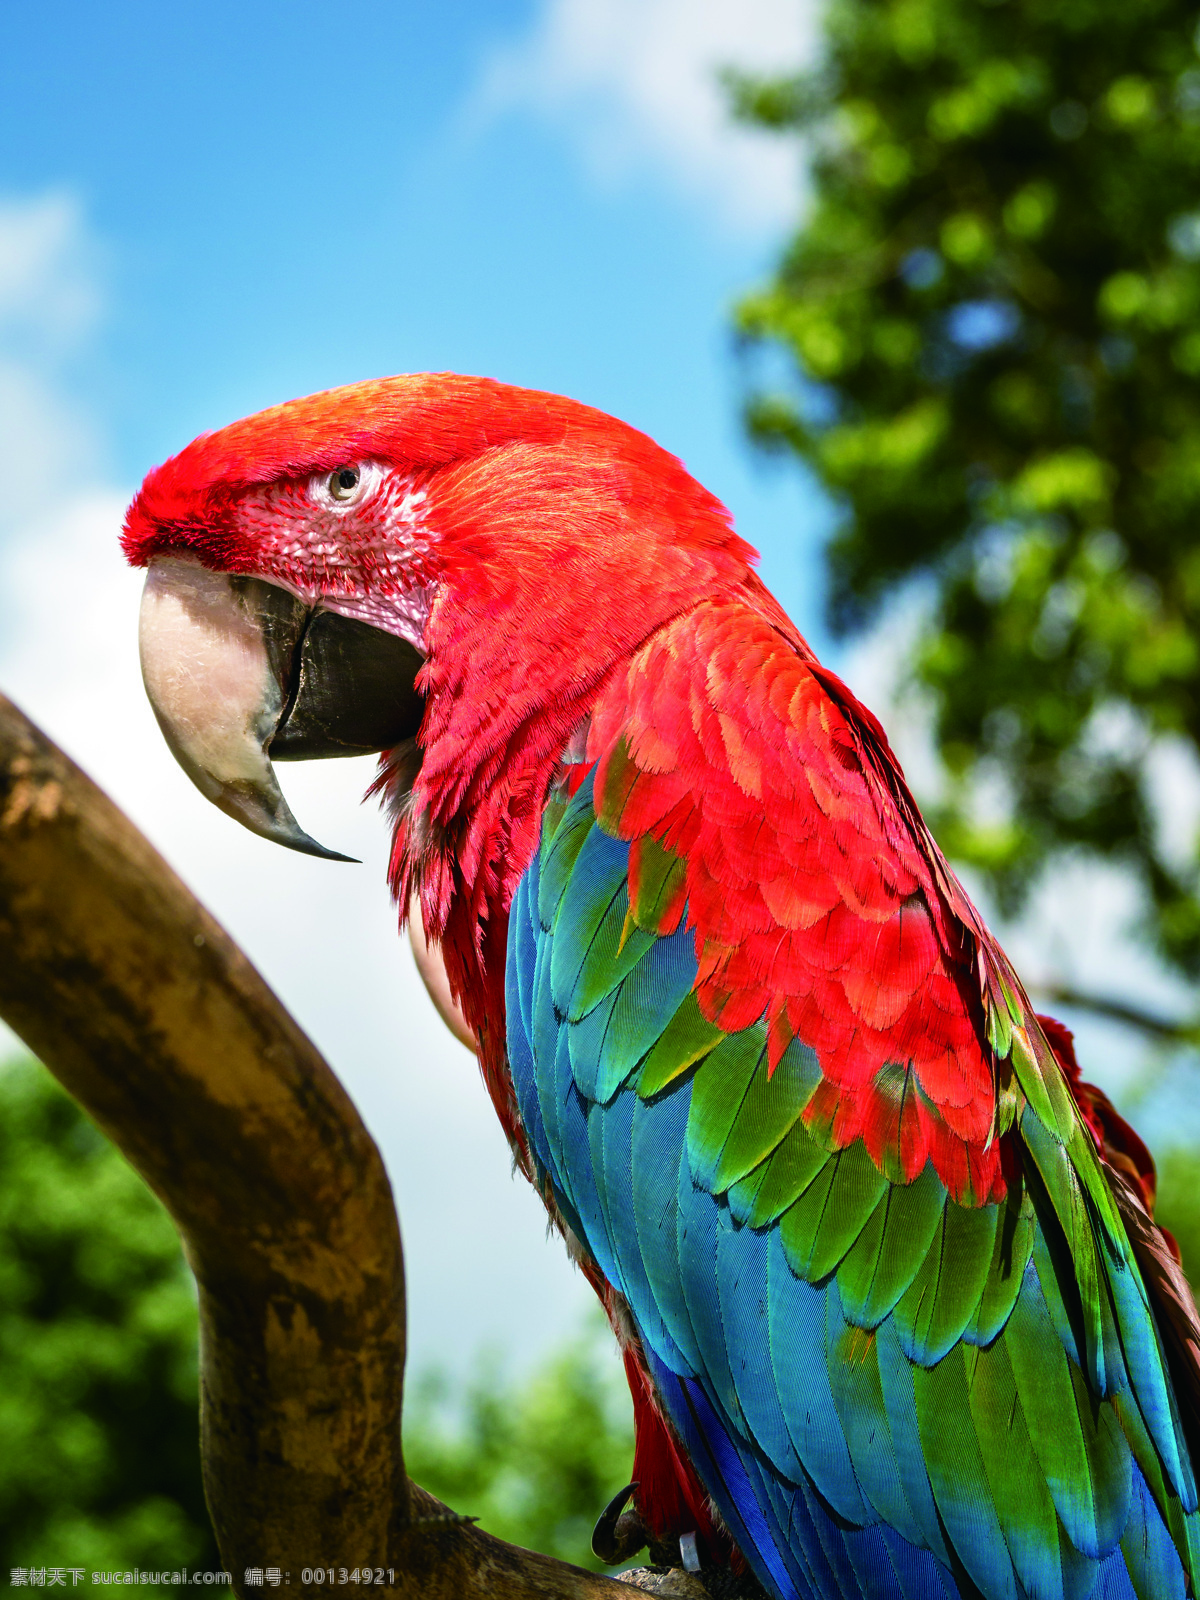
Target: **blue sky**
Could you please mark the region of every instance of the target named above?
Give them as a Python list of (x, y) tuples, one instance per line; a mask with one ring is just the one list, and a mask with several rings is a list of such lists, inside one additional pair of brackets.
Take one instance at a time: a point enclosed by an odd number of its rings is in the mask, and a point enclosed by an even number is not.
[[(79, 202), (103, 312), (68, 364), (73, 394), (96, 418), (107, 472), (127, 484), (198, 431), (282, 398), (385, 371), (455, 368), (574, 394), (653, 432), (734, 506), (746, 536), (765, 547), (772, 576), (805, 627), (818, 631), (819, 605), (802, 535), (809, 510), (794, 480), (756, 463), (740, 437), (726, 310), (733, 295), (764, 273), (800, 189), (785, 173), (796, 156), (759, 141), (773, 191), (739, 205), (737, 162), (711, 174), (683, 172), (689, 128), (677, 128), (673, 153), (603, 71), (597, 82), (547, 52), (556, 16), (580, 15), (574, 48), (588, 48), (587, 12), (607, 13), (629, 49), (674, 43), (688, 57), (678, 29), (705, 34), (704, 13), (729, 6), (501, 2), (494, 4), (257, 4), (32, 7), (8, 15), (0, 81), (4, 188), (12, 198), (59, 191)], [(787, 60), (770, 42), (802, 37), (795, 0), (759, 0), (759, 58)], [(657, 11), (676, 38), (649, 42), (630, 19)], [(713, 63), (741, 43), (727, 21), (714, 30)]]
[(376, 813), (359, 807), (369, 762), (289, 767), (284, 780), (304, 826), (365, 862), (345, 869), (270, 848), (206, 806), (166, 754), (144, 701), (136, 665), (137, 576), (121, 568), (115, 542), (122, 508), (145, 470), (202, 430), (290, 396), (384, 372), (452, 368), (564, 392), (623, 416), (674, 450), (732, 507), (742, 533), (764, 551), (763, 572), (802, 626), (822, 645), (816, 548), (825, 510), (793, 473), (755, 458), (738, 427), (739, 377), (727, 325), (730, 300), (767, 271), (801, 199), (798, 154), (728, 128), (712, 80), (722, 60), (786, 68), (811, 48), (812, 15), (799, 0), (442, 0), (441, 4), (154, 3), (8, 8), (0, 73), (0, 467), (10, 491), (0, 502), (0, 682), (117, 798), (240, 941), (343, 1076), (384, 1151), (398, 1196), (409, 1264), (412, 1359), (463, 1364), (486, 1342), (528, 1361), (575, 1326), (590, 1297), (545, 1231), (538, 1204), (514, 1181), (471, 1057), (444, 1034), (420, 990), (384, 888), (385, 835)]

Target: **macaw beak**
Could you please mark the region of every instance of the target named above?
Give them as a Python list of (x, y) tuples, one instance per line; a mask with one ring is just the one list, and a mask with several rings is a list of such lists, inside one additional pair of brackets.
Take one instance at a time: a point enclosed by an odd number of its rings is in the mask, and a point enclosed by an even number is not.
[(423, 659), (411, 643), (364, 623), (305, 603), (287, 591), (258, 578), (215, 572), (177, 556), (159, 555), (150, 561), (139, 618), (141, 665), (148, 696), (169, 747), (189, 777), (210, 801), (255, 833), (302, 852), (334, 860), (354, 860), (320, 845), (298, 825), (279, 787), (272, 762), (365, 754), (391, 748), (417, 734), (425, 705), (414, 684)]

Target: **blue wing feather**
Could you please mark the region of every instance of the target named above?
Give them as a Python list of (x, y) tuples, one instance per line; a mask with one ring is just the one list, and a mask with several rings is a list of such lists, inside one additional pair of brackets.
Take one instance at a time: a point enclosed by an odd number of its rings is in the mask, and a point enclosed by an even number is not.
[(898, 1466), (904, 1481), (906, 1496), (922, 1535), (922, 1541), (948, 1568), (951, 1559), (936, 1506), (919, 1435), (912, 1366), (903, 1352), (893, 1321), (889, 1317), (876, 1331), (876, 1350), (884, 1405)]
[(708, 1377), (710, 1390), (728, 1415), (744, 1427), (724, 1333), (716, 1282), (718, 1208), (709, 1194), (695, 1185), (687, 1159), (680, 1163), (677, 1191), (677, 1232), (680, 1275), (679, 1286), (700, 1353), (699, 1371)]
[(1132, 1472), (1131, 1512), (1122, 1541), (1122, 1550), (1130, 1577), (1138, 1600), (1182, 1600), (1186, 1593), (1185, 1575), (1172, 1541), (1143, 1476), (1135, 1463)]
[(896, 1576), (897, 1592), (907, 1600), (950, 1600), (958, 1594), (957, 1587), (930, 1550), (911, 1543), (885, 1522), (878, 1527), (885, 1544)]
[(618, 986), (607, 995), (575, 1026), (562, 1030), (568, 1040), (571, 1069), (576, 1083), (581, 1093), (590, 1101), (606, 1103), (613, 1095), (601, 1095), (598, 1082), (605, 1065), (605, 1047), (613, 1015), (624, 986)]
[(667, 1350), (673, 1342), (671, 1332), (663, 1318), (650, 1285), (636, 1221), (633, 1185), (633, 1126), (636, 1096), (620, 1095), (601, 1117), (595, 1109), (589, 1116), (604, 1127), (601, 1145), (602, 1170), (592, 1172), (604, 1189), (603, 1204), (608, 1219), (611, 1244), (618, 1263), (622, 1281), (630, 1286), (630, 1302), (638, 1304), (643, 1338), (657, 1349)]
[[(1186, 1593), (1179, 1541), (1195, 1543), (1194, 1487), (1160, 1347), (1141, 1284), (1095, 1218), (1096, 1258), (1112, 1297), (1085, 1322), (1040, 1224), (1029, 1210), (1003, 1220), (999, 1207), (946, 1215), (914, 1195), (893, 1207), (880, 1176), (855, 1153), (827, 1159), (796, 1118), (816, 1083), (810, 1049), (797, 1044), (768, 1086), (760, 1025), (713, 1047), (698, 1033), (700, 1060), (645, 1098), (635, 1077), (648, 1052), (675, 1026), (698, 969), (688, 931), (656, 939), (633, 922), (628, 903), (628, 848), (595, 825), (589, 777), (548, 834), (511, 907), (507, 983), (510, 1067), (530, 1146), (585, 1248), (628, 1305), (662, 1406), (731, 1533), (770, 1595), (798, 1600), (963, 1600), (970, 1594), (1062, 1600), (1089, 1593), (1119, 1600)], [(990, 1489), (968, 1397), (992, 1339), (1034, 1340), (1039, 1358), (1072, 1365), (1086, 1405), (1089, 1362), (1094, 1394), (1115, 1390), (1130, 1442), (1110, 1405), (1084, 1440), (1085, 1482), (1058, 1486), (1061, 1521), (1047, 1548), (1022, 1546), (1018, 1577)], [(1061, 1204), (1073, 1203), (1073, 1176), (1057, 1175)], [(1156, 1491), (1133, 1462), (1130, 1450), (1155, 1471)], [(789, 1209), (812, 1188), (811, 1216)]]
[(871, 1518), (853, 1470), (851, 1459), (834, 1405), (825, 1357), (826, 1289), (796, 1278), (787, 1262), (777, 1228), (768, 1232), (768, 1283), (769, 1347), (781, 1408), (799, 1460), (826, 1501), (848, 1522), (866, 1523)]
[[(687, 1096), (669, 1092), (648, 1102), (635, 1097), (632, 1130), (632, 1159), (639, 1175), (633, 1198), (635, 1225), (647, 1282), (670, 1344), (652, 1345), (659, 1360), (681, 1374), (694, 1375), (701, 1370), (700, 1348), (680, 1288), (680, 1279), (676, 1201), (680, 1164), (686, 1162), (685, 1139), (688, 1105)], [(648, 1322), (655, 1328), (658, 1319), (648, 1316)]]
[(884, 1405), (875, 1336), (847, 1322), (836, 1282), (832, 1280), (826, 1290), (826, 1353), (832, 1396), (851, 1459), (851, 1464), (865, 1498), (884, 1521), (916, 1545), (922, 1543), (922, 1532), (907, 1500)]
[(569, 1030), (572, 1067), (582, 1094), (607, 1106), (659, 1037), (691, 987), (695, 972), (695, 960), (685, 937), (658, 940), (631, 972)]
[(717, 1300), (733, 1371), (733, 1379), (749, 1431), (778, 1472), (795, 1482), (801, 1469), (780, 1404), (778, 1388), (771, 1362), (768, 1317), (768, 1242), (764, 1233), (738, 1227), (726, 1206), (719, 1211), (716, 1240), (716, 1274)]

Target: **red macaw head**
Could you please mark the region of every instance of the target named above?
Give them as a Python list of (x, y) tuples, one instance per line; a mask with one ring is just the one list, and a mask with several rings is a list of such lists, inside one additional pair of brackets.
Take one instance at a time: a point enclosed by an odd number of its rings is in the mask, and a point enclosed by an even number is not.
[(201, 437), (148, 475), (127, 513), (123, 542), (129, 561), (149, 567), (140, 625), (143, 671), (155, 712), (177, 758), (207, 797), (253, 830), (299, 850), (332, 856), (299, 828), (276, 783), (272, 761), (387, 750), (396, 792), (424, 784), (425, 819), (441, 826), (496, 784), (516, 783), (515, 768), (562, 749), (603, 680), (659, 623), (699, 598), (749, 581), (752, 552), (732, 531), (725, 509), (650, 439), (606, 415), (563, 398), (456, 375), (416, 375), (361, 383), (281, 405)]

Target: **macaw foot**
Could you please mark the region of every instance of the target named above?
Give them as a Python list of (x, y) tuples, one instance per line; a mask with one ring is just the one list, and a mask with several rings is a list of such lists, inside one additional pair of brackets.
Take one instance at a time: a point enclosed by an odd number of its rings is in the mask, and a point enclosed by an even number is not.
[(593, 1554), (608, 1565), (614, 1565), (629, 1558), (647, 1545), (650, 1537), (636, 1508), (626, 1506), (639, 1484), (635, 1481), (626, 1486), (616, 1494), (600, 1514), (593, 1531), (591, 1543)]
[(655, 1540), (649, 1533), (636, 1508), (627, 1505), (638, 1485), (635, 1481), (619, 1491), (600, 1514), (592, 1535), (592, 1552), (607, 1565), (617, 1565), (648, 1545), (652, 1566), (618, 1574), (618, 1580), (642, 1591), (685, 1600), (767, 1600), (764, 1591), (750, 1573), (722, 1566), (702, 1568), (695, 1533), (686, 1533), (676, 1540)]
[(688, 1533), (679, 1538), (656, 1539), (647, 1528), (636, 1508), (627, 1504), (639, 1484), (635, 1481), (624, 1487), (607, 1505), (596, 1522), (592, 1537), (592, 1550), (598, 1559), (611, 1566), (626, 1560), (644, 1548), (648, 1548), (651, 1561), (657, 1566), (668, 1568), (681, 1568), (689, 1572), (699, 1572), (700, 1566), (695, 1533)]

